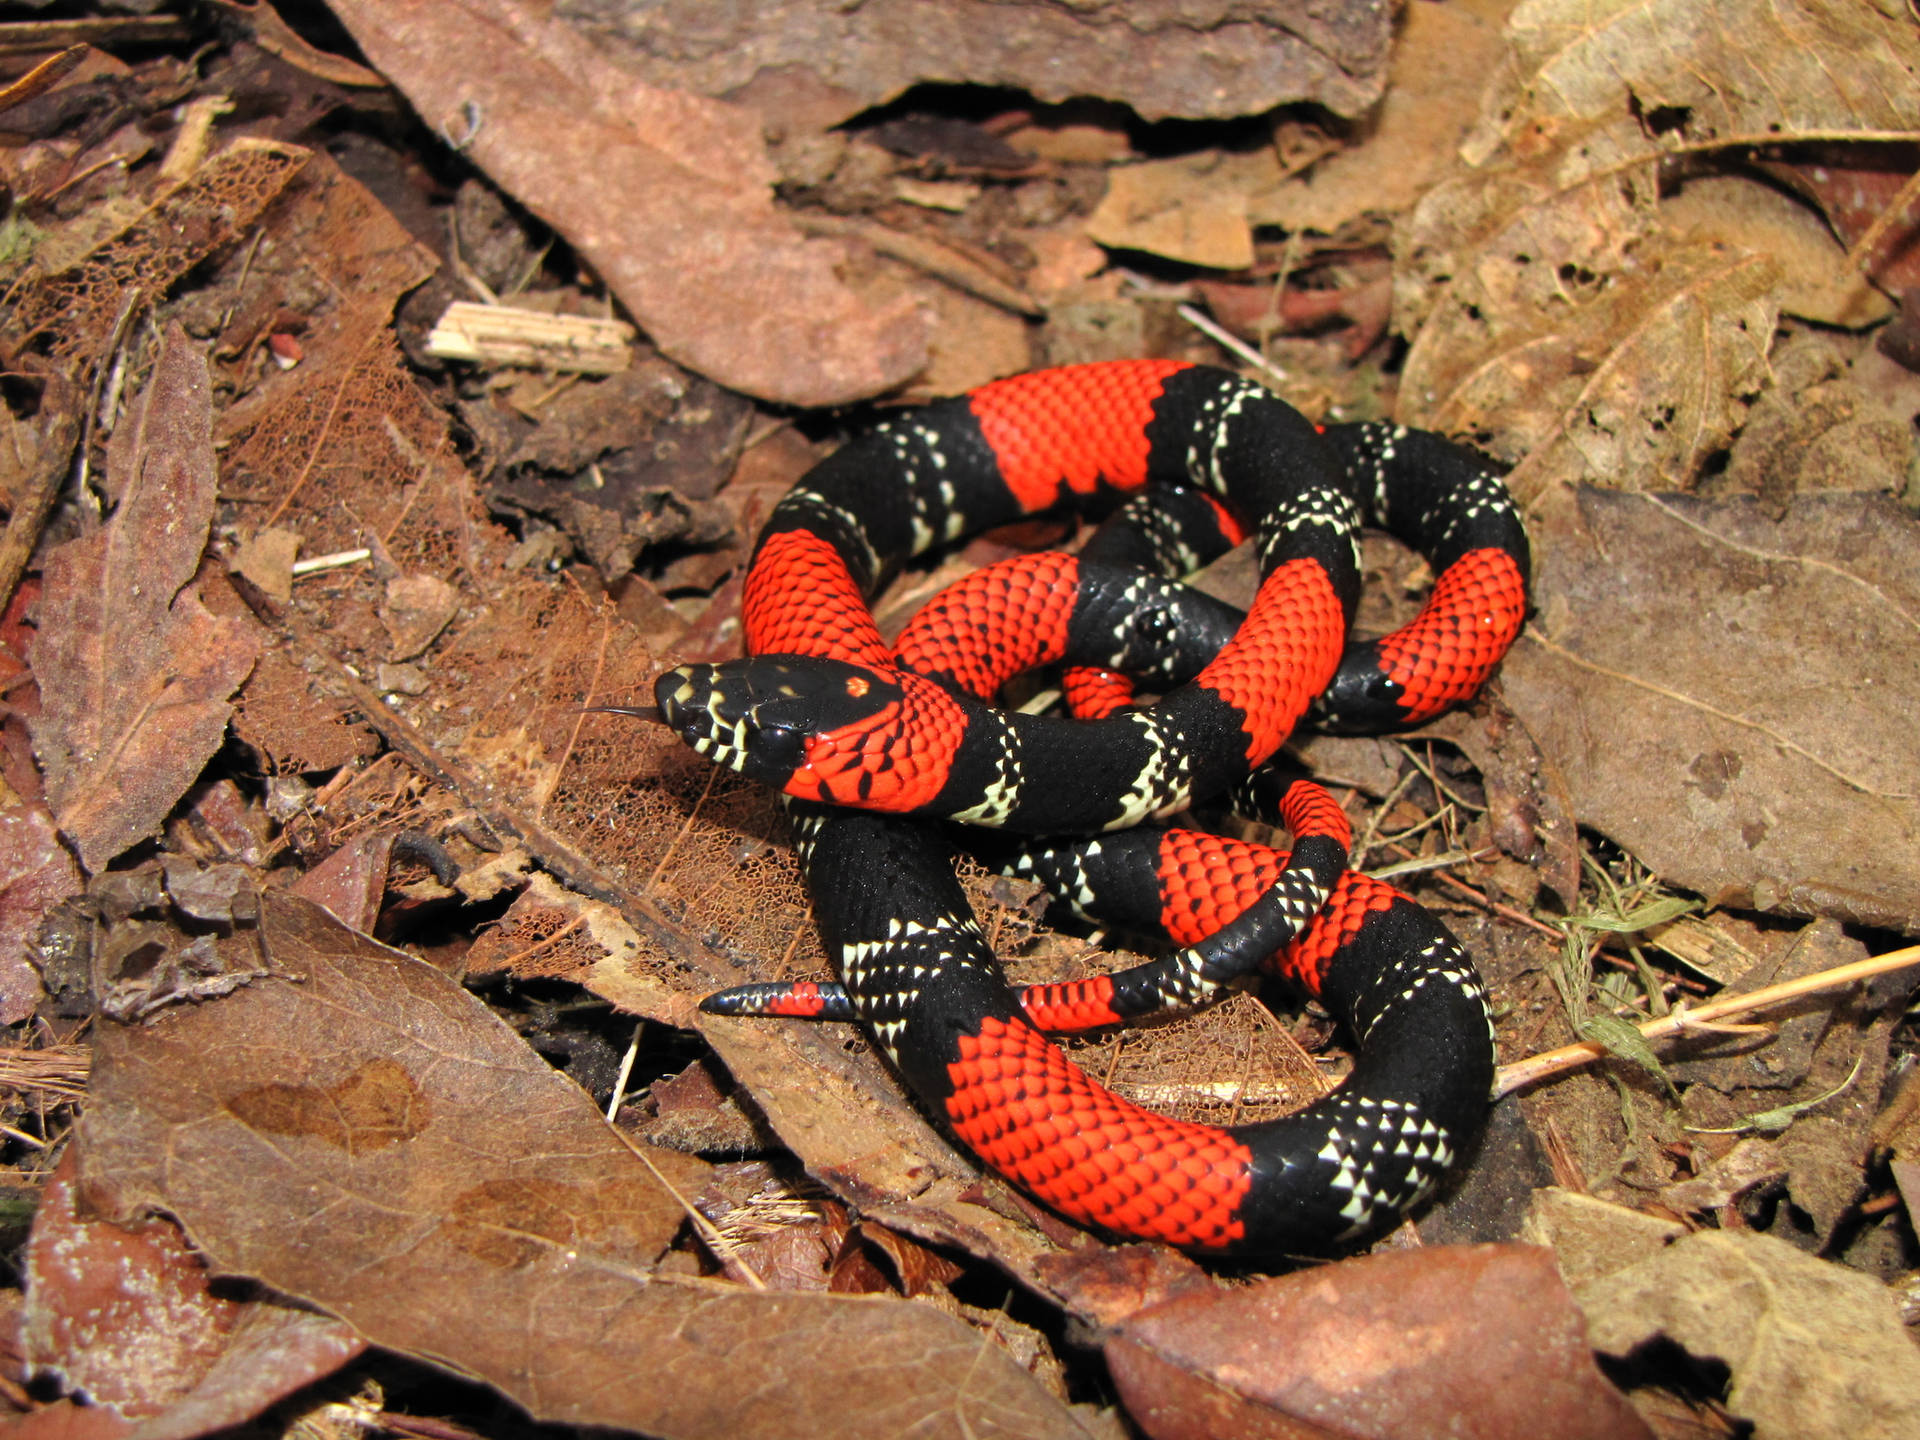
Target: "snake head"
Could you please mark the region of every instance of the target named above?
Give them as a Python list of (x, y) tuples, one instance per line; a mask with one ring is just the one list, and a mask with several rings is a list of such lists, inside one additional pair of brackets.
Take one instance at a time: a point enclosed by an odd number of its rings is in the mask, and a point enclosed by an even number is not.
[(913, 675), (818, 657), (755, 657), (718, 664), (690, 664), (661, 675), (654, 684), (662, 719), (701, 756), (796, 797), (889, 810), (907, 809), (924, 799), (925, 785), (901, 787), (913, 768), (899, 762), (916, 748), (904, 732), (913, 694), (938, 687)]

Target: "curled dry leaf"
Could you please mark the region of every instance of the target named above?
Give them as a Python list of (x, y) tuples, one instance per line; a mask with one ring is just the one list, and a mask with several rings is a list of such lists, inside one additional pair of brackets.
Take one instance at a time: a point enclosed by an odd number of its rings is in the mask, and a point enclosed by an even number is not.
[(1775, 1238), (1750, 1232), (1702, 1231), (1684, 1236), (1649, 1258), (1583, 1284), (1576, 1292), (1598, 1350), (1622, 1356), (1657, 1336), (1666, 1336), (1697, 1357), (1723, 1360), (1732, 1373), (1725, 1405), (1734, 1417), (1752, 1423), (1755, 1440), (1890, 1440), (1911, 1435), (1914, 1416), (1920, 1413), (1920, 1357), (1906, 1333), (1892, 1292), (1871, 1276), (1810, 1256)]
[(1237, 1289), (1185, 1296), (1139, 1312), (1118, 1325), (1104, 1352), (1129, 1413), (1155, 1440), (1194, 1440), (1228, 1433), (1375, 1440), (1646, 1440), (1650, 1433), (1622, 1396), (1603, 1380), (1588, 1349), (1584, 1322), (1555, 1271), (1550, 1252), (1529, 1246), (1479, 1245), (1390, 1253), (1350, 1260)]
[(926, 363), (926, 321), (913, 297), (867, 298), (846, 283), (849, 251), (839, 242), (806, 238), (772, 207), (772, 174), (753, 112), (679, 91), (649, 88), (612, 64), (582, 35), (541, 8), (509, 0), (334, 0), (333, 8), (371, 61), (396, 83), (430, 125), (440, 127), (505, 189), (564, 235), (608, 283), (663, 353), (731, 389), (768, 400), (799, 405), (840, 404), (894, 388)]
[(212, 518), (216, 482), (209, 383), (204, 355), (174, 326), (164, 336), (135, 438), (123, 452), (135, 461), (120, 508), (100, 532), (62, 545), (48, 556), (35, 661), (43, 709), (32, 728), (53, 812), (89, 870), (96, 870), (155, 830), (222, 741), (234, 693), (253, 666), (260, 645), (251, 623), (210, 613), (194, 587)]
[(1543, 611), (1502, 667), (1502, 695), (1565, 778), (1577, 819), (1606, 833), (1667, 880), (1725, 905), (1819, 915), (1909, 932), (1920, 929), (1920, 760), (1893, 716), (1920, 713), (1920, 524), (1887, 497), (1832, 491), (1798, 497), (1776, 524), (1752, 501), (1713, 502), (1582, 489), (1544, 516), (1536, 530)]
[(288, 1393), (335, 1370), (364, 1349), (364, 1341), (338, 1320), (265, 1302), (235, 1300), (212, 1293), (209, 1272), (171, 1219), (149, 1216), (121, 1223), (89, 1214), (70, 1149), (44, 1190), (24, 1260), (28, 1294), (19, 1336), (29, 1373), (46, 1374), (124, 1420), (141, 1422), (125, 1431), (130, 1440), (187, 1440), (249, 1420)]

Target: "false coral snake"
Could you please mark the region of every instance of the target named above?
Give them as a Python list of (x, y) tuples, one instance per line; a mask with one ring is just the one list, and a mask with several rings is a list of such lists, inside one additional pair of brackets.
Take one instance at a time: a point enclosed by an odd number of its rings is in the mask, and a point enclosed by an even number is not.
[[(1300, 1251), (1364, 1233), (1424, 1195), (1484, 1120), (1493, 1065), (1484, 997), (1470, 960), (1437, 920), (1385, 884), (1345, 872), (1346, 821), (1321, 791), (1299, 783), (1282, 789), (1295, 856), (1175, 829), (1123, 828), (1242, 783), (1273, 755), (1311, 704), (1346, 729), (1413, 723), (1474, 692), (1516, 634), (1526, 609), (1527, 540), (1504, 486), (1475, 453), (1425, 433), (1376, 424), (1316, 429), (1272, 393), (1227, 373), (1167, 360), (1079, 366), (1015, 377), (880, 426), (813, 469), (779, 504), (760, 537), (744, 600), (749, 659), (670, 670), (655, 685), (662, 716), (700, 752), (794, 796), (795, 838), (839, 986), (745, 987), (714, 1002), (735, 1011), (858, 1017), (913, 1089), (981, 1158), (1072, 1219), (1208, 1252)], [(1131, 1105), (1080, 1074), (1045, 1036), (1200, 997), (1267, 956), (1354, 1031), (1356, 1069), (1339, 1091), (1280, 1121), (1225, 1128), (1168, 1119)], [(1108, 556), (1023, 556), (946, 598), (889, 650), (866, 600), (905, 558), (1023, 514), (1166, 488), (1225, 503), (1214, 550), (1243, 528), (1254, 536), (1263, 578), (1251, 608), (1229, 634), (1186, 645), (1182, 592), (1151, 572), (1187, 568), (1183, 535), (1205, 525), (1120, 525)], [(1084, 912), (1168, 935), (1187, 949), (1132, 976), (1009, 992), (954, 880), (947, 827), (901, 816), (940, 817), (1046, 839), (998, 842), (997, 864), (1045, 879)], [(1356, 536), (1367, 518), (1425, 552), (1439, 579), (1422, 614), (1401, 632), (1361, 647), (1344, 644), (1360, 583)], [(1080, 702), (1106, 712), (1121, 698), (1104, 671), (1141, 669), (1171, 688), (1155, 706), (1082, 720), (1003, 713), (985, 702), (1009, 672), (1060, 658), (1075, 662)]]

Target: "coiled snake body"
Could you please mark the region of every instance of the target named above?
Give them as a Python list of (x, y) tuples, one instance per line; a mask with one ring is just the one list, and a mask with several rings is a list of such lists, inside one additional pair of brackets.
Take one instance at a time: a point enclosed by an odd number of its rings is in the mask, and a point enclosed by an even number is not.
[[(1346, 729), (1417, 723), (1476, 690), (1516, 635), (1526, 610), (1527, 539), (1504, 486), (1477, 454), (1432, 435), (1379, 424), (1315, 428), (1271, 393), (1228, 373), (1166, 360), (1085, 365), (1015, 377), (882, 425), (817, 466), (779, 504), (760, 537), (744, 595), (748, 660), (670, 670), (655, 685), (662, 716), (698, 751), (793, 796), (795, 840), (839, 985), (751, 986), (716, 997), (710, 1009), (859, 1018), (917, 1095), (983, 1160), (1068, 1217), (1115, 1232), (1220, 1254), (1308, 1250), (1361, 1235), (1420, 1199), (1484, 1122), (1494, 1061), (1484, 995), (1470, 959), (1437, 919), (1388, 885), (1345, 871), (1346, 819), (1318, 787), (1256, 776), (1307, 712)], [(1041, 1031), (1081, 1028), (1204, 997), (1264, 961), (1296, 981), (1350, 1028), (1358, 1043), (1354, 1072), (1338, 1091), (1283, 1119), (1227, 1128), (1163, 1118), (1120, 1099), (1073, 1067)], [(938, 819), (994, 828), (992, 863), (1044, 880), (1081, 912), (1176, 941), (1174, 956), (1111, 978), (1009, 991), (953, 877), (950, 831)], [(1005, 562), (942, 597), (889, 648), (867, 601), (904, 558), (1053, 505), (1161, 495), (1188, 520), (1159, 525), (1138, 502), (1079, 558), (1048, 554)], [(1356, 534), (1367, 520), (1424, 552), (1439, 578), (1419, 618), (1380, 642), (1345, 643), (1360, 584)], [(1248, 782), (1273, 789), (1296, 842), (1293, 854), (1141, 822)], [(1183, 569), (1243, 530), (1255, 537), (1263, 582), (1243, 619), (1161, 578)], [(1003, 713), (986, 702), (1011, 672), (1056, 660), (1070, 661), (1068, 695), (1092, 720)], [(1151, 709), (1125, 709), (1119, 669), (1167, 690)]]

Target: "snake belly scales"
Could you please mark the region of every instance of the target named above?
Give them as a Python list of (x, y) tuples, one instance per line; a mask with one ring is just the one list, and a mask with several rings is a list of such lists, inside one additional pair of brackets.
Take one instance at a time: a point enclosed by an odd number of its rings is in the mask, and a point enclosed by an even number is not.
[[(1476, 692), (1517, 634), (1527, 612), (1528, 543), (1516, 508), (1489, 460), (1433, 434), (1377, 423), (1316, 427), (1271, 392), (1229, 372), (1167, 359), (1077, 365), (1012, 377), (881, 424), (813, 468), (778, 504), (759, 537), (743, 595), (747, 659), (671, 669), (654, 686), (662, 718), (705, 757), (782, 790), (836, 984), (758, 985), (721, 993), (710, 1010), (858, 1019), (915, 1094), (982, 1161), (1065, 1216), (1112, 1233), (1224, 1256), (1316, 1251), (1377, 1231), (1422, 1199), (1485, 1123), (1495, 1060), (1485, 995), (1470, 958), (1439, 920), (1388, 884), (1346, 870), (1347, 821), (1323, 790), (1264, 768), (1308, 711), (1335, 728), (1371, 732), (1420, 722)], [(1354, 1069), (1338, 1090), (1281, 1119), (1228, 1127), (1160, 1117), (1084, 1076), (1043, 1033), (1086, 1028), (1206, 997), (1263, 962), (1320, 1002), (1356, 1039)], [(1095, 980), (1010, 990), (953, 875), (954, 821), (972, 827), (996, 867), (1043, 880), (1079, 912), (1183, 946), (1168, 958)], [(907, 558), (1055, 506), (1109, 507), (1132, 498), (1079, 557), (1049, 552), (1003, 562), (942, 595), (889, 647), (868, 600)], [(1363, 522), (1381, 526), (1424, 554), (1438, 578), (1416, 620), (1379, 641), (1346, 641), (1361, 582), (1357, 537)], [(1292, 853), (1142, 821), (1263, 784), (1295, 836)], [(1198, 529), (1212, 552), (1250, 533), (1263, 578), (1243, 617), (1164, 577), (1204, 559), (1183, 538)], [(986, 702), (1012, 672), (1063, 659), (1077, 718), (1001, 711)], [(1165, 691), (1155, 705), (1131, 709), (1117, 671), (1138, 672)], [(1216, 522), (1155, 526), (1154, 500), (1216, 512)]]

